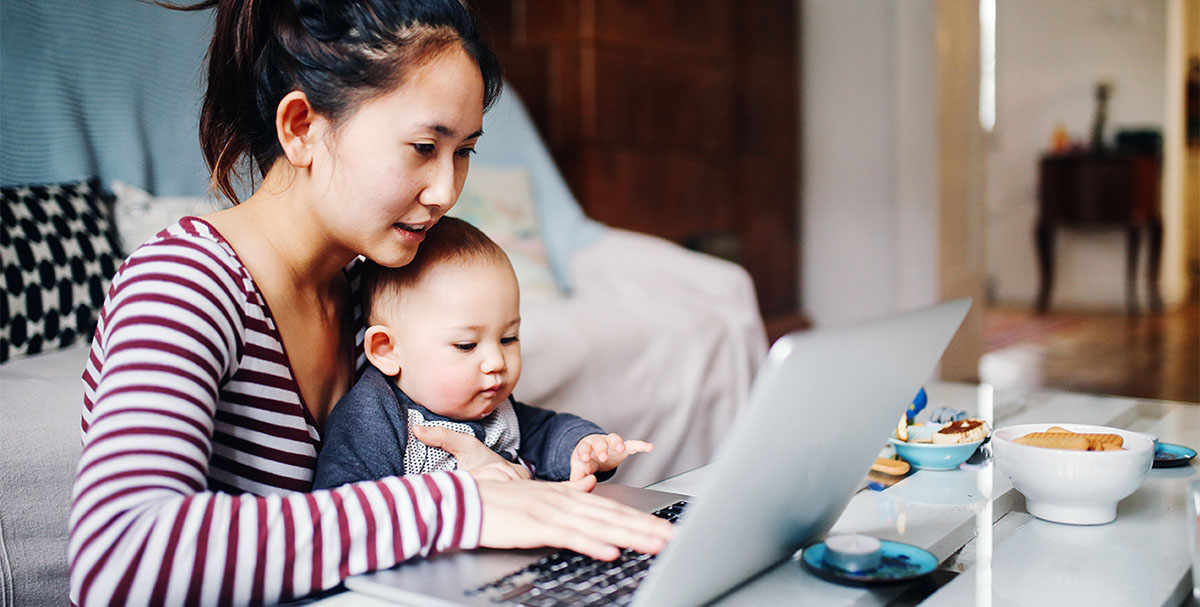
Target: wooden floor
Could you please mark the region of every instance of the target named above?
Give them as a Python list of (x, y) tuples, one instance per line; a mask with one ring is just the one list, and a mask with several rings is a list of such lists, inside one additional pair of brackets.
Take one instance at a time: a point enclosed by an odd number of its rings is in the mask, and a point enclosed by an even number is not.
[(1192, 303), (1157, 315), (1128, 316), (1123, 313), (1095, 313), (1054, 311), (1039, 316), (1029, 307), (995, 307), (985, 312), (984, 327), (985, 352), (980, 365), (980, 380), (998, 387), (1038, 387), (1200, 403), (1200, 305)]

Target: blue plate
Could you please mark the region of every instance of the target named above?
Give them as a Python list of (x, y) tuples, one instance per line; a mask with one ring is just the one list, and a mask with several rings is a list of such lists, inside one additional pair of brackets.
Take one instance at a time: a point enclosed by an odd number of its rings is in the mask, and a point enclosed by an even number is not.
[(984, 441), (982, 440), (965, 443), (946, 445), (938, 445), (930, 443), (918, 443), (901, 441), (893, 437), (888, 440), (900, 458), (910, 463), (913, 467), (923, 470), (955, 470), (973, 454)]
[(1182, 466), (1186, 465), (1197, 455), (1197, 451), (1188, 447), (1177, 444), (1159, 442), (1155, 448), (1153, 468), (1162, 468)]
[(804, 549), (801, 555), (801, 562), (805, 569), (824, 579), (838, 583), (854, 585), (870, 585), (894, 583), (912, 580), (926, 575), (934, 571), (938, 564), (936, 557), (927, 551), (912, 545), (880, 539), (882, 546), (882, 564), (872, 571), (852, 573), (829, 564), (824, 560), (826, 548), (823, 540)]

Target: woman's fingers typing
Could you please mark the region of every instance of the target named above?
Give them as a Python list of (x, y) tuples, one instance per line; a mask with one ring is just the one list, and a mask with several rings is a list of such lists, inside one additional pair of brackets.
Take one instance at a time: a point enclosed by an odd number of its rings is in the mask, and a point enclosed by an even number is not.
[(583, 485), (594, 484), (594, 477), (586, 477), (582, 480), (565, 483), (551, 483), (528, 481), (503, 483), (485, 479), (477, 481), (484, 508), (481, 545), (496, 548), (551, 546), (566, 548), (603, 560), (615, 560), (621, 548), (631, 548), (642, 552), (657, 553), (674, 534), (674, 528), (669, 522), (583, 490)]

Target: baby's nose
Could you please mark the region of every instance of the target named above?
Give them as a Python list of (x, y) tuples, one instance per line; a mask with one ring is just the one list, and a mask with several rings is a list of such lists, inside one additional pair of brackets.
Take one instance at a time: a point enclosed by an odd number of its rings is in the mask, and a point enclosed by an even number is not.
[(481, 363), (481, 370), (488, 374), (503, 371), (506, 367), (506, 362), (503, 353), (496, 349), (487, 353)]

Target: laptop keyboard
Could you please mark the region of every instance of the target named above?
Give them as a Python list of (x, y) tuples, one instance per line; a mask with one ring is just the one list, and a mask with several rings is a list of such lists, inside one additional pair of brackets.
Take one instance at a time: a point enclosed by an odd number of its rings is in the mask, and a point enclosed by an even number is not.
[[(625, 549), (615, 561), (600, 561), (566, 549), (560, 549), (521, 569), (469, 591), (468, 595), (483, 594), (497, 604), (527, 607), (550, 607), (559, 605), (584, 606), (625, 606), (632, 601), (633, 593), (645, 576), (655, 556)], [(680, 501), (653, 513), (675, 523), (687, 505), (687, 501)]]

